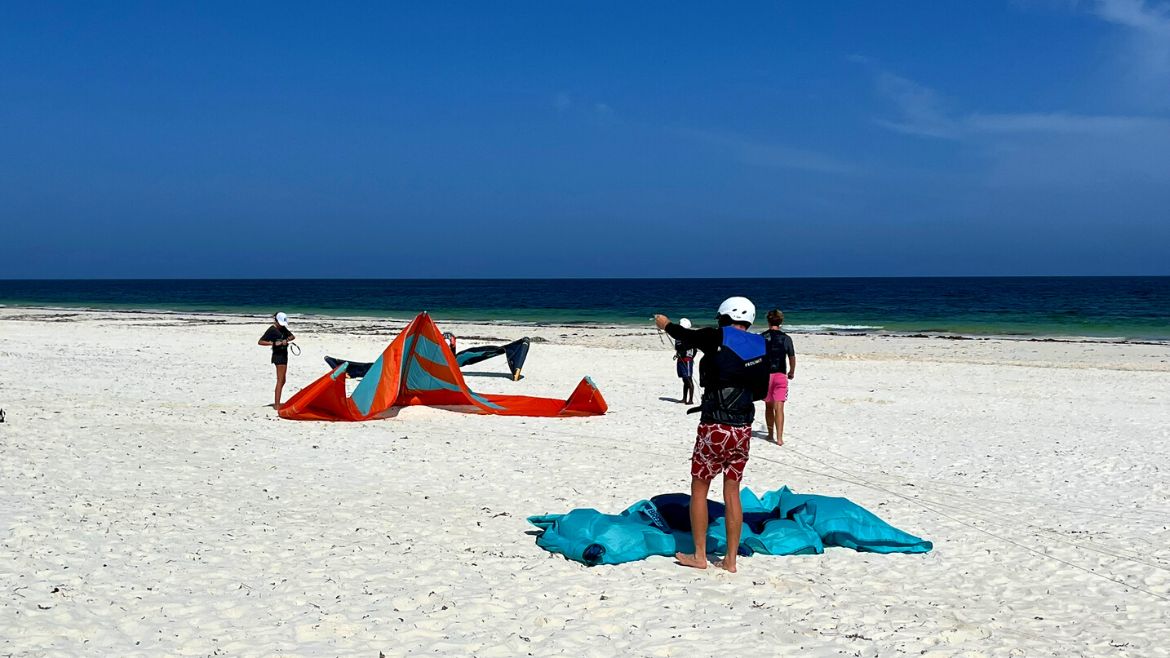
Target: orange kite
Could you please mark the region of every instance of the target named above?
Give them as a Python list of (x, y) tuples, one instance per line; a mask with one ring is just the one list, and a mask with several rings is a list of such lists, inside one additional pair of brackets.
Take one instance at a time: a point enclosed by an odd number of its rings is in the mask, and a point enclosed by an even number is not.
[(360, 421), (385, 417), (394, 408), (412, 405), (440, 406), (473, 413), (541, 417), (601, 415), (607, 411), (607, 404), (589, 377), (584, 377), (567, 400), (513, 395), (476, 394), (467, 387), (454, 355), (430, 316), (424, 312), (416, 317), (374, 362), (351, 396), (347, 397), (345, 372), (349, 363), (343, 363), (294, 395), (278, 412), (282, 418), (300, 420)]

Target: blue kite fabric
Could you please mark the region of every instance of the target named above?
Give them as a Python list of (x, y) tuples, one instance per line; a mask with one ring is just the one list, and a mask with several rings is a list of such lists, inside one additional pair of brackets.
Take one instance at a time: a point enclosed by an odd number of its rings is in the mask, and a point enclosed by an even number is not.
[[(932, 543), (895, 528), (864, 508), (844, 498), (794, 493), (785, 486), (758, 497), (749, 489), (741, 490), (744, 524), (738, 555), (749, 556), (754, 554), (779, 555), (821, 554), (826, 547), (839, 546), (864, 552), (885, 553), (927, 553), (933, 548)], [(565, 514), (531, 516), (527, 520), (540, 529), (536, 545), (587, 565), (626, 563), (654, 556), (673, 556), (677, 552), (689, 553), (694, 550), (688, 512), (690, 496), (683, 494), (666, 494), (637, 502), (619, 515), (604, 514), (594, 509), (577, 509)], [(725, 554), (727, 547), (724, 506), (708, 500), (709, 522), (707, 540), (708, 554)]]

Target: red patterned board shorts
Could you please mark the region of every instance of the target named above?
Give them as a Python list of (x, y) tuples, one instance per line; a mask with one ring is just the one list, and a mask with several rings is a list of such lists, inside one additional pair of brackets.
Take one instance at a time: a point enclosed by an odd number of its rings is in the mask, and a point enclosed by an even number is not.
[(736, 426), (714, 423), (700, 423), (692, 457), (691, 474), (694, 479), (712, 480), (721, 473), (724, 478), (737, 481), (741, 480), (749, 457), (751, 426)]

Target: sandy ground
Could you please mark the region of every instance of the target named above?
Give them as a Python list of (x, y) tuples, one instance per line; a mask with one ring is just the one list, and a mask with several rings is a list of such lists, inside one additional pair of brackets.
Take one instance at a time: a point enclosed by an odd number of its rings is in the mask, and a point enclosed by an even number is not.
[[(536, 335), (524, 381), (511, 383), (497, 360), (470, 367), (469, 380), (477, 390), (565, 397), (583, 374), (591, 374), (611, 404), (608, 416), (581, 419), (498, 418), (411, 407), (392, 420), (352, 424), (283, 421), (268, 407), (273, 377), (266, 350), (255, 345), (266, 321), (248, 317), (30, 311), (0, 308), (0, 482), (0, 656), (285, 655), (667, 656), (1170, 655), (1170, 346), (797, 335), (799, 374), (793, 383), (785, 447), (756, 441), (744, 483), (758, 491), (788, 485), (798, 491), (852, 497), (899, 527), (936, 542), (930, 555), (867, 555), (834, 548), (822, 556), (744, 558), (738, 575), (684, 570), (665, 557), (616, 567), (586, 568), (536, 548), (525, 516), (587, 506), (615, 512), (644, 497), (686, 489), (695, 417), (683, 415), (669, 351), (653, 331), (439, 324), (461, 335), (461, 346)], [(323, 373), (323, 356), (374, 356), (402, 324), (317, 318), (294, 325), (303, 353), (292, 361), (288, 394)]]

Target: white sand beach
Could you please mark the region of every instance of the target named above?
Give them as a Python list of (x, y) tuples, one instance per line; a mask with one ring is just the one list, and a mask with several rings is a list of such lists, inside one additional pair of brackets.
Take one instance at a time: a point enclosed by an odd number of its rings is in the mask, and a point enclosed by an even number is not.
[[(758, 491), (777, 488), (848, 497), (902, 529), (935, 542), (929, 555), (872, 555), (836, 548), (816, 556), (743, 558), (738, 574), (682, 569), (666, 558), (591, 569), (539, 549), (524, 517), (588, 506), (615, 513), (641, 498), (687, 489), (696, 416), (684, 416), (670, 352), (651, 329), (530, 327), (438, 322), (460, 336), (460, 347), (535, 336), (523, 381), (511, 382), (498, 359), (467, 368), (476, 391), (564, 397), (589, 373), (611, 406), (605, 417), (553, 419), (478, 416), (412, 406), (393, 419), (358, 424), (280, 420), (270, 407), (273, 379), (268, 350), (255, 345), (267, 322), (257, 317), (0, 309), (0, 482), (0, 656), (376, 656), (380, 655), (569, 656), (1046, 656), (1170, 656), (1170, 346), (1093, 343), (796, 335), (799, 366), (789, 405), (785, 447), (755, 441), (744, 484)], [(292, 358), (286, 397), (324, 373), (323, 356), (372, 357), (395, 335), (402, 322), (292, 317), (303, 355)]]

